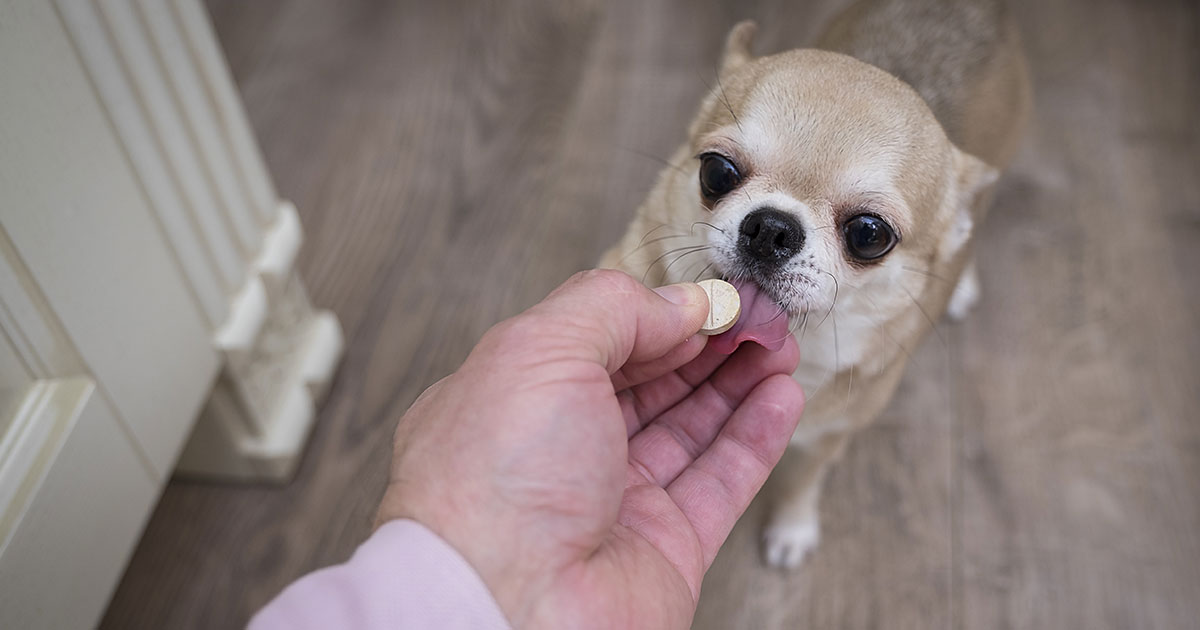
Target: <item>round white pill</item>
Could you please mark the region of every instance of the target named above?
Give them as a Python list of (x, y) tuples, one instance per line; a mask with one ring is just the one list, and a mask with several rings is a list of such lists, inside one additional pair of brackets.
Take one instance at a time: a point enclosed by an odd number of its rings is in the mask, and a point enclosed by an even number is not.
[(704, 290), (708, 296), (710, 305), (709, 312), (703, 327), (699, 332), (705, 335), (717, 335), (730, 329), (740, 316), (740, 299), (737, 289), (727, 282), (717, 279), (709, 279), (698, 283)]

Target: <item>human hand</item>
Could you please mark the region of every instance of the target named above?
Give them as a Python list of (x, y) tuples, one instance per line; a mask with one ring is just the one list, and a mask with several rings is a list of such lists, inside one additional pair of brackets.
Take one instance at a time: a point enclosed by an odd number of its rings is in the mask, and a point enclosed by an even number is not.
[(396, 433), (391, 477), (376, 522), (406, 517), (421, 522), (454, 546), (478, 572), (515, 628), (685, 628), (691, 625), (703, 576), (726, 537), (782, 454), (803, 408), (803, 394), (790, 375), (799, 360), (794, 339), (776, 353), (748, 343), (729, 356), (705, 350), (707, 338), (696, 334), (708, 313), (707, 297), (696, 284), (678, 285), (651, 291), (620, 271), (591, 271), (576, 275), (537, 306), (488, 330), (459, 370), (426, 390), (400, 420)]

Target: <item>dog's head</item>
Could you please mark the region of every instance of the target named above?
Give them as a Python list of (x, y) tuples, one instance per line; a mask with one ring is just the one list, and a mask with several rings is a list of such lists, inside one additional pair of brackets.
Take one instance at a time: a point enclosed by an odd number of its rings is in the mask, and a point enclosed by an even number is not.
[(752, 280), (758, 290), (789, 314), (824, 312), (838, 302), (862, 300), (861, 306), (882, 321), (910, 307), (937, 263), (952, 258), (970, 236), (972, 204), (979, 190), (996, 179), (996, 170), (955, 147), (918, 93), (888, 73), (844, 55), (813, 50), (797, 50), (754, 59), (749, 50), (754, 25), (743, 22), (730, 33), (718, 80), (689, 130), (698, 183), (690, 183), (715, 230), (708, 236), (713, 266), (731, 280)]

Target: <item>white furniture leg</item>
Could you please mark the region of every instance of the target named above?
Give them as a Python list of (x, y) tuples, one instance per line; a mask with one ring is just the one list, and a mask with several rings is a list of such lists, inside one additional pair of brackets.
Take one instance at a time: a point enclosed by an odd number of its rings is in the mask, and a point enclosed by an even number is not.
[(315, 417), (315, 407), (327, 388), (342, 349), (342, 333), (336, 318), (328, 312), (313, 310), (292, 265), (301, 237), (299, 220), (290, 204), (284, 205), (242, 294), (238, 296), (226, 325), (217, 332), (216, 343), (224, 358), (223, 370), (178, 463), (177, 472), (189, 475), (283, 481), (292, 475)]
[(177, 464), (177, 472), (193, 476), (281, 481), (291, 476), (311, 428), (318, 400), (328, 383), (343, 346), (338, 321), (328, 312), (314, 312), (293, 267), (304, 236), (293, 205), (277, 198), (209, 23), (197, 0), (56, 0), (104, 105), (144, 187), (176, 257), (212, 328), (213, 342), (223, 362), (211, 396)]

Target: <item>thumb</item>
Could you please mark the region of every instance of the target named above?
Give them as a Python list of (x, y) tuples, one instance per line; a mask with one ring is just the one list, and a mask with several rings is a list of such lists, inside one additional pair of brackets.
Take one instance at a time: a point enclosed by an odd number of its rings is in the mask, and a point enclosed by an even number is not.
[(613, 270), (592, 270), (576, 274), (521, 317), (535, 317), (542, 321), (542, 336), (549, 341), (567, 344), (559, 347), (604, 366), (611, 375), (628, 362), (643, 362), (661, 357), (699, 331), (707, 316), (709, 307), (707, 295), (699, 285), (692, 283), (670, 285), (651, 290), (624, 272)]

